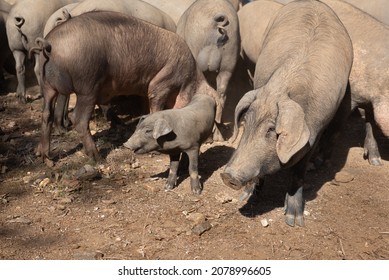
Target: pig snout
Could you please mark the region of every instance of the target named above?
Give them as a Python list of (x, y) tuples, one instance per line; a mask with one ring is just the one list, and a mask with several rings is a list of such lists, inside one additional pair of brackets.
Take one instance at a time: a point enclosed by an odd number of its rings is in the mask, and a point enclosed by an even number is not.
[(220, 175), (225, 185), (226, 185), (231, 188), (235, 190), (240, 190), (243, 186), (242, 182), (238, 179), (233, 177), (230, 173), (226, 172), (222, 173)]
[(123, 145), (125, 147), (135, 152), (140, 148), (138, 147), (137, 146), (132, 139), (133, 138), (129, 138)]
[(249, 168), (242, 169), (238, 169), (234, 168), (231, 166), (227, 165), (223, 173), (220, 174), (221, 177), (225, 185), (235, 190), (239, 190), (244, 187), (248, 185), (253, 183), (259, 175), (259, 172), (256, 171)]

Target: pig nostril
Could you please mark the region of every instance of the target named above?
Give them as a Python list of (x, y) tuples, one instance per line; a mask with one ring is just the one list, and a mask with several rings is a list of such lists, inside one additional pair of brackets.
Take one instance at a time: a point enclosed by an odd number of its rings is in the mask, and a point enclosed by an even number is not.
[(220, 175), (225, 185), (226, 185), (231, 188), (235, 190), (238, 190), (242, 188), (243, 186), (243, 184), (238, 180), (232, 177), (230, 174), (226, 173), (221, 173)]

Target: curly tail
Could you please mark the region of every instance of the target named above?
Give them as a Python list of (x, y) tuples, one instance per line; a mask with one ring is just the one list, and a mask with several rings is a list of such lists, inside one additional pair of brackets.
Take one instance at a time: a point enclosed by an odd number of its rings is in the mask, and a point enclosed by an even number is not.
[(51, 45), (46, 39), (39, 37), (35, 40), (35, 44), (38, 46), (30, 48), (28, 55), (29, 59), (31, 59), (32, 55), (38, 53), (43, 52), (44, 57), (47, 59), (49, 59), (51, 52)]

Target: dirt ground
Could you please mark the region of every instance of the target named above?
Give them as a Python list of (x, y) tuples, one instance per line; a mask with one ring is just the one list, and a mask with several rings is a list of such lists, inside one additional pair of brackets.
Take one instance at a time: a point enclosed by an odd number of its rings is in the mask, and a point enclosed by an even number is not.
[[(104, 160), (96, 165), (83, 154), (79, 136), (74, 131), (52, 136), (52, 153), (55, 157), (55, 165), (49, 168), (34, 156), (34, 149), (39, 141), (42, 98), (21, 105), (15, 98), (15, 77), (9, 77), (9, 90), (0, 96), (0, 172), (0, 259), (203, 259), (384, 259), (389, 260), (389, 141), (382, 136), (378, 136), (383, 165), (378, 167), (370, 166), (363, 156), (364, 125), (360, 115), (353, 114), (336, 147), (330, 166), (309, 172), (306, 179), (305, 200), (305, 227), (289, 227), (284, 223), (283, 206), (288, 175), (283, 172), (266, 179), (264, 188), (246, 201), (240, 200), (240, 193), (225, 186), (219, 175), (235, 148), (226, 142), (203, 145), (199, 163), (199, 172), (205, 188), (200, 196), (191, 194), (187, 172), (180, 176), (177, 188), (169, 192), (164, 191), (164, 181), (167, 176), (168, 156), (155, 154), (136, 155), (122, 146), (136, 126), (128, 116), (123, 118), (127, 124), (110, 129), (109, 123), (97, 112), (90, 124), (99, 150)], [(224, 118), (228, 126), (236, 101), (249, 89), (242, 75), (235, 75), (230, 89), (227, 109)], [(30, 84), (28, 93), (33, 97), (38, 96), (38, 87)], [(231, 131), (224, 130), (225, 136), (231, 135)], [(335, 181), (335, 174), (339, 172), (341, 176)]]

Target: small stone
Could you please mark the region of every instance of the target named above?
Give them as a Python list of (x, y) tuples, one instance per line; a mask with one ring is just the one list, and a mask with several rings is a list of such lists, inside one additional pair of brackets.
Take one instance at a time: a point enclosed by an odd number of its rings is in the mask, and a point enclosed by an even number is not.
[(140, 167), (140, 164), (138, 160), (135, 161), (135, 162), (131, 164), (131, 167), (134, 169), (136, 169)]
[(156, 186), (151, 185), (147, 184), (146, 184), (142, 186), (144, 187), (144, 188), (149, 191), (154, 192), (154, 193), (159, 191), (160, 189)]
[(212, 227), (212, 225), (208, 222), (210, 221), (206, 221), (202, 223), (197, 225), (194, 228), (193, 226), (192, 232), (197, 235), (200, 236), (205, 232), (211, 229)]
[(345, 171), (341, 171), (335, 174), (335, 182), (340, 183), (348, 183), (354, 180), (354, 176), (351, 174)]
[(233, 198), (227, 194), (223, 193), (218, 193), (217, 195), (216, 193), (215, 199), (222, 204), (228, 203), (233, 201)]
[(64, 197), (66, 198), (63, 198), (58, 201), (60, 205), (61, 204), (68, 204), (72, 202), (72, 199), (68, 197)]
[(303, 216), (310, 216), (310, 212), (306, 210), (305, 210), (303, 214), (305, 215)]
[(61, 210), (65, 210), (66, 208), (64, 205), (60, 204), (56, 206), (56, 209)]
[(81, 180), (92, 180), (96, 179), (101, 178), (101, 175), (97, 169), (90, 165), (84, 165), (83, 167), (78, 170), (75, 174), (76, 179)]
[(1, 174), (5, 174), (7, 172), (8, 168), (7, 166), (3, 165), (1, 168)]
[(201, 213), (191, 213), (187, 215), (186, 214), (187, 219), (193, 222), (194, 225), (198, 225), (206, 221), (205, 215)]
[(266, 219), (261, 219), (261, 221), (260, 221), (262, 226), (264, 227), (268, 227), (269, 225), (269, 223), (267, 219), (265, 218)]
[(44, 178), (39, 184), (39, 186), (40, 188), (44, 188), (51, 182), (50, 178)]
[(31, 220), (26, 217), (17, 217), (13, 219), (8, 221), (8, 223), (16, 223), (27, 224), (31, 224), (32, 222)]

